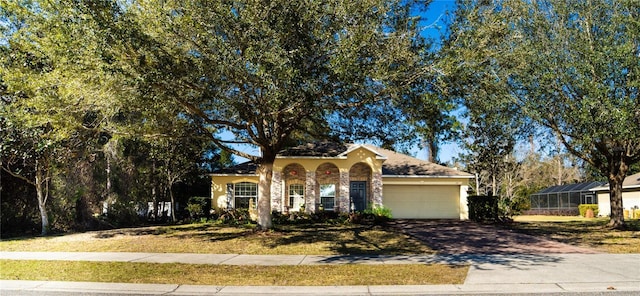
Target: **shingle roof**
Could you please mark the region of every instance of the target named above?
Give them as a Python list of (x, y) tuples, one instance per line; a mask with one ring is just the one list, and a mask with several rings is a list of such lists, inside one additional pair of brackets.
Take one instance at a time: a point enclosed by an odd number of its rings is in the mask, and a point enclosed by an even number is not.
[[(623, 186), (622, 184), (623, 189), (635, 189), (640, 188), (640, 173), (638, 173), (633, 175), (627, 176), (623, 182)], [(607, 183), (599, 187), (593, 188), (592, 191), (608, 191), (609, 189), (609, 184)]]
[[(347, 144), (343, 144), (331, 142), (318, 142), (314, 143), (310, 143), (286, 149), (281, 151), (277, 156), (292, 157), (343, 157), (352, 150), (362, 147), (367, 149), (377, 154), (385, 160), (382, 167), (382, 174), (386, 176), (420, 176), (443, 177), (471, 177), (472, 175), (458, 170), (419, 159), (403, 154), (371, 145)], [(235, 166), (214, 172), (214, 174), (255, 174), (257, 169), (257, 165), (251, 162), (246, 162)]]
[(640, 173), (636, 173), (638, 174), (631, 175), (626, 177), (623, 183), (623, 187), (629, 187), (636, 186), (640, 186)]
[(589, 191), (594, 188), (601, 186), (605, 183), (603, 182), (592, 181), (594, 182), (588, 182), (571, 184), (552, 186), (544, 189), (534, 194), (534, 195), (543, 194), (553, 193), (570, 192), (578, 192)]
[(471, 177), (472, 175), (468, 173), (444, 166), (433, 163), (403, 154), (371, 145), (362, 145), (372, 150), (373, 150), (387, 158), (383, 164), (382, 171), (382, 175), (411, 176), (450, 176)]
[(246, 175), (255, 175), (258, 167), (254, 162), (248, 161), (228, 168), (224, 168), (219, 170), (214, 171), (214, 174), (231, 174)]
[(279, 152), (277, 156), (287, 156), (310, 157), (336, 157), (348, 150), (348, 145), (332, 142), (322, 141), (324, 142), (319, 142), (309, 143), (285, 149)]

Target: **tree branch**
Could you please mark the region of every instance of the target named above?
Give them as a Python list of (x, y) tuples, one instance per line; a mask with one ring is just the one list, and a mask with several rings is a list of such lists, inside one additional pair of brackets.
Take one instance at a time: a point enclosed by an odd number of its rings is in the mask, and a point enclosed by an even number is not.
[(4, 166), (2, 166), (2, 169), (6, 172), (10, 174), (12, 176), (21, 180), (22, 180), (31, 185), (36, 186), (35, 182), (34, 182), (23, 176), (15, 173)]

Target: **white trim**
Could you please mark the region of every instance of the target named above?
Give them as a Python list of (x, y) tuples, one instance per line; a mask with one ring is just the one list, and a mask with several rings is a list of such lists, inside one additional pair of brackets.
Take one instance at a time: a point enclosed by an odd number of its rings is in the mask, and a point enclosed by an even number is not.
[(346, 157), (347, 155), (348, 154), (360, 148), (363, 148), (371, 152), (376, 155), (376, 159), (387, 159), (387, 157), (372, 149), (363, 144), (354, 144), (350, 147), (344, 152), (338, 155), (338, 156), (342, 156)]
[[(597, 187), (590, 189), (589, 190), (589, 191), (596, 192), (608, 191), (610, 190), (609, 186), (599, 186), (601, 187)], [(640, 185), (630, 185), (626, 186), (623, 186), (622, 189), (623, 190), (640, 188)]]
[(347, 157), (345, 156), (340, 156), (340, 155), (335, 157), (323, 156), (277, 156), (276, 160), (281, 159), (347, 159)]
[(257, 177), (260, 175), (256, 174), (209, 174), (209, 176), (214, 177), (242, 177), (253, 176)]
[[(471, 179), (475, 177), (473, 175), (465, 176), (437, 176), (431, 175), (382, 175), (382, 178), (414, 178), (437, 179)], [(241, 177), (254, 176), (256, 177), (260, 175), (256, 174), (208, 174), (209, 176), (216, 177)], [(636, 186), (632, 187), (624, 187), (627, 188), (632, 188), (636, 187), (640, 188), (640, 185)], [(592, 191), (595, 191), (596, 188), (592, 189)]]
[(472, 175), (468, 176), (446, 176), (420, 175), (382, 175), (383, 178), (415, 178), (436, 179), (471, 179), (476, 177)]

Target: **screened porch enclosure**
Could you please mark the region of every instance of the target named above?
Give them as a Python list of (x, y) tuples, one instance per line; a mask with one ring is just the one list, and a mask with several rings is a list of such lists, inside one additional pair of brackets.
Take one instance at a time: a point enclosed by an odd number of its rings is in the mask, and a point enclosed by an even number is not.
[(579, 215), (578, 205), (582, 204), (598, 204), (597, 193), (589, 190), (596, 187), (602, 186), (605, 182), (588, 182), (582, 183), (554, 186), (544, 189), (530, 196), (531, 209), (526, 213), (528, 214), (572, 215)]

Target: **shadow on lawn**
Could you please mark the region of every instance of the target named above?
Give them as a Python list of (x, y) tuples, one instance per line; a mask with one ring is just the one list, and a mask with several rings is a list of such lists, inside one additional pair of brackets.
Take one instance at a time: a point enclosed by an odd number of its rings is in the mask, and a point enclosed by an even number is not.
[(280, 234), (271, 241), (269, 247), (275, 247), (285, 245), (292, 245), (312, 243), (328, 243), (328, 250), (340, 254), (362, 254), (366, 255), (385, 254), (413, 254), (417, 252), (424, 252), (430, 250), (411, 239), (398, 241), (398, 234), (391, 232), (394, 231), (381, 226), (365, 225), (351, 225), (347, 226), (343, 225), (337, 226), (332, 225), (310, 224), (307, 229), (299, 225), (294, 227), (288, 226), (279, 227), (276, 231)]

